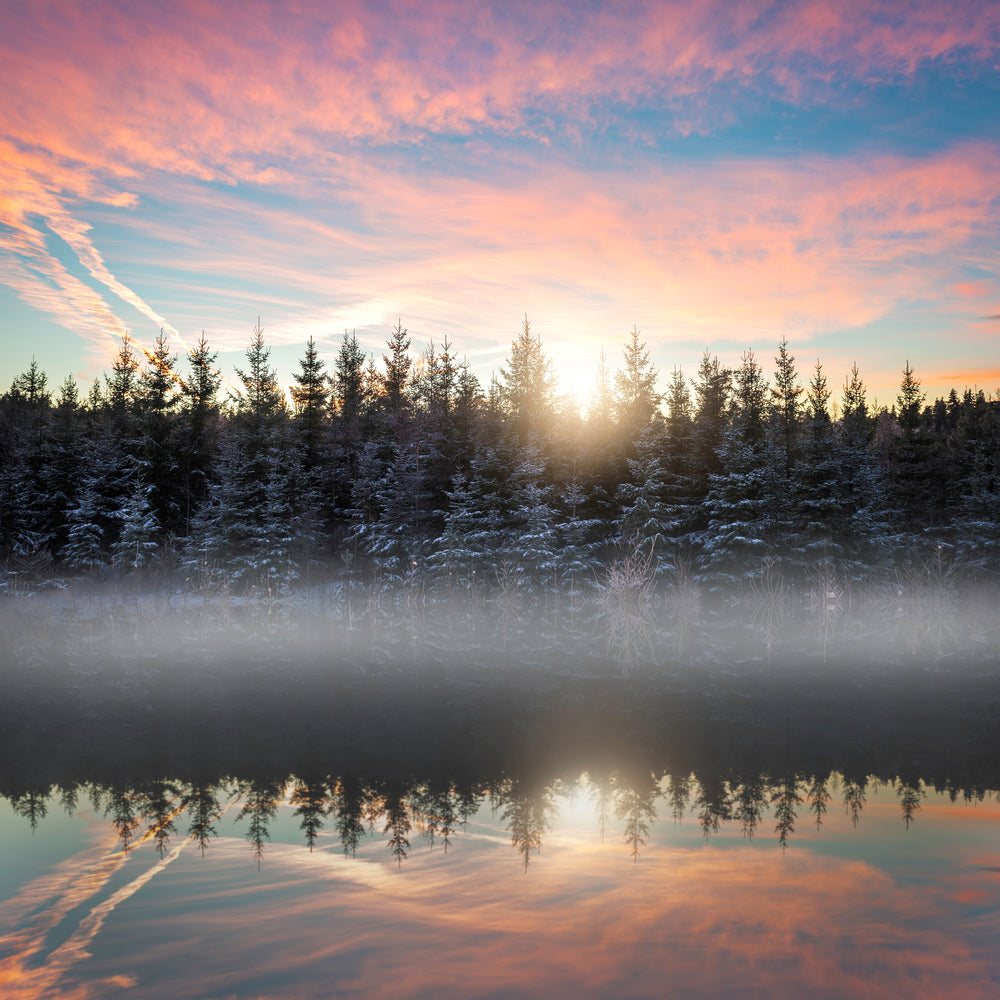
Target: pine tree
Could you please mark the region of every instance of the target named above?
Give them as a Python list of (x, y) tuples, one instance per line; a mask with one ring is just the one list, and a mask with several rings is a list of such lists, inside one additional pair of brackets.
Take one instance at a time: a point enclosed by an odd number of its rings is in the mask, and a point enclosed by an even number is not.
[(592, 588), (599, 566), (599, 551), (602, 545), (604, 523), (598, 518), (589, 515), (591, 501), (586, 484), (582, 477), (574, 473), (562, 488), (560, 499), (564, 514), (559, 525), (560, 544), (558, 551), (559, 575), (562, 584), (570, 590), (571, 597)]
[(730, 402), (730, 422), (732, 433), (726, 444), (726, 448), (737, 447), (747, 448), (759, 453), (764, 441), (766, 431), (768, 387), (761, 368), (752, 351), (748, 350), (742, 355), (740, 367), (734, 372)]
[(184, 486), (178, 464), (178, 427), (175, 406), (180, 394), (180, 380), (175, 371), (176, 356), (170, 354), (165, 335), (161, 332), (151, 353), (146, 350), (147, 366), (141, 370), (136, 402), (139, 440), (136, 452), (144, 482), (150, 487), (147, 496), (154, 519), (164, 531), (174, 533), (186, 527), (184, 515)]
[(731, 372), (719, 364), (718, 358), (711, 356), (706, 348), (694, 385), (696, 401), (693, 441), (694, 472), (702, 488), (707, 488), (708, 475), (718, 470), (720, 466), (718, 451), (723, 439), (727, 425), (727, 414), (731, 385)]
[(792, 468), (798, 457), (801, 405), (799, 399), (802, 391), (795, 366), (795, 359), (788, 351), (787, 339), (783, 338), (779, 345), (779, 352), (775, 359), (776, 367), (774, 382), (771, 392), (771, 419), (780, 461), (786, 478), (790, 477)]
[(335, 363), (332, 385), (333, 391), (332, 400), (333, 410), (340, 424), (346, 428), (356, 426), (361, 417), (365, 401), (365, 385), (364, 374), (367, 357), (358, 342), (355, 333), (345, 333)]
[(847, 520), (848, 512), (844, 509), (840, 477), (840, 464), (835, 445), (835, 431), (829, 410), (830, 393), (821, 364), (817, 359), (807, 393), (799, 460), (793, 471), (792, 495), (795, 515), (794, 533), (790, 547), (800, 570), (818, 572), (824, 564), (837, 565), (845, 556), (841, 538), (848, 530)]
[(539, 447), (531, 441), (522, 449), (519, 460), (512, 471), (509, 528), (510, 533), (507, 554), (511, 564), (518, 568), (526, 582), (541, 593), (558, 579), (558, 556), (559, 542), (556, 514), (551, 503), (551, 486), (544, 482), (544, 462)]
[(897, 547), (901, 544), (913, 555), (918, 551), (920, 531), (932, 523), (934, 510), (933, 465), (932, 442), (930, 436), (921, 426), (921, 408), (925, 395), (920, 389), (920, 383), (907, 359), (902, 375), (900, 391), (897, 397), (897, 415), (898, 435), (891, 440), (888, 450), (888, 458), (891, 465), (891, 500), (896, 510), (897, 530)]
[(502, 371), (502, 383), (500, 397), (504, 413), (516, 437), (523, 442), (533, 435), (546, 435), (550, 429), (553, 415), (555, 388), (555, 376), (550, 359), (545, 356), (540, 338), (531, 332), (529, 321), (525, 316), (519, 336), (512, 344), (510, 355)]
[(122, 337), (122, 345), (113, 363), (111, 376), (105, 376), (107, 395), (107, 405), (119, 424), (124, 423), (134, 407), (139, 388), (140, 378), (139, 366), (132, 345), (132, 341), (127, 333)]
[(211, 351), (203, 331), (198, 342), (188, 356), (190, 374), (183, 387), (183, 402), (180, 416), (181, 468), (184, 489), (183, 504), (184, 534), (190, 536), (193, 516), (206, 498), (218, 448), (219, 424), (218, 392), (222, 381), (221, 373), (216, 369), (217, 354)]
[(61, 558), (68, 536), (68, 512), (76, 506), (79, 483), (84, 470), (83, 455), (85, 440), (78, 388), (72, 376), (67, 376), (60, 388), (58, 399), (52, 413), (51, 434), (41, 475), (51, 529), (51, 538), (54, 555)]
[(286, 412), (285, 400), (274, 369), (270, 367), (270, 349), (265, 346), (262, 327), (259, 320), (251, 332), (250, 342), (245, 352), (248, 366), (244, 369), (236, 368), (236, 373), (243, 387), (234, 401), (236, 422), (246, 428), (254, 445), (264, 446), (271, 432), (277, 425)]
[(427, 561), (432, 574), (451, 591), (469, 591), (473, 586), (476, 572), (484, 553), (476, 541), (478, 521), (474, 492), (465, 474), (459, 472), (454, 475), (451, 489), (445, 492), (447, 507), (443, 514), (444, 527), (433, 543), (433, 552)]
[(675, 567), (671, 553), (679, 525), (665, 499), (666, 489), (665, 476), (661, 459), (663, 444), (662, 432), (648, 425), (641, 433), (637, 443), (635, 457), (627, 460), (630, 478), (619, 487), (618, 496), (621, 511), (617, 524), (617, 541), (625, 551), (640, 550), (650, 561), (650, 568), (655, 577), (662, 578)]
[(326, 443), (328, 439), (327, 415), (330, 392), (324, 363), (319, 357), (314, 339), (310, 337), (303, 357), (300, 361), (300, 370), (295, 375), (295, 384), (290, 391), (295, 410), (295, 421), (302, 450), (304, 467), (309, 471), (317, 468), (322, 462)]
[(601, 346), (595, 384), (587, 410), (587, 417), (589, 428), (598, 434), (602, 432), (606, 433), (611, 421), (614, 408), (614, 397), (611, 385), (611, 380), (604, 347)]
[(657, 372), (650, 360), (646, 344), (639, 341), (639, 331), (634, 326), (623, 353), (624, 367), (615, 373), (615, 389), (614, 406), (621, 434), (629, 446), (629, 451), (637, 438), (651, 423), (658, 412), (662, 397), (656, 390)]
[(137, 480), (122, 505), (114, 514), (122, 524), (117, 538), (111, 547), (111, 560), (113, 565), (120, 568), (139, 570), (147, 568), (153, 563), (157, 552), (160, 526), (151, 502), (152, 486)]
[(406, 579), (421, 561), (423, 553), (422, 530), (424, 493), (415, 451), (412, 447), (405, 445), (396, 449), (384, 477), (378, 484), (377, 498), (379, 513), (368, 534), (368, 554), (372, 557), (381, 578), (399, 583)]
[(866, 389), (855, 362), (843, 390), (839, 439), (836, 446), (839, 463), (837, 483), (840, 508), (844, 513), (836, 538), (841, 552), (841, 569), (848, 578), (855, 581), (867, 578), (878, 572), (884, 563), (891, 536), (890, 527), (886, 520), (886, 500), (884, 475), (872, 452), (875, 423), (869, 412)]
[(868, 409), (866, 388), (858, 370), (858, 366), (854, 362), (849, 380), (844, 383), (841, 408), (841, 438), (847, 448), (855, 451), (867, 448), (872, 439), (874, 430), (873, 421)]
[(51, 437), (51, 397), (47, 389), (47, 377), (33, 358), (28, 370), (13, 380), (10, 390), (0, 400), (0, 553), (4, 550), (23, 558), (32, 558), (50, 547), (54, 539), (54, 525), (46, 495), (45, 468)]
[(694, 425), (692, 400), (688, 385), (681, 369), (676, 366), (672, 373), (666, 396), (667, 413), (661, 458), (663, 478), (663, 499), (669, 514), (669, 519), (676, 527), (671, 543), (676, 546), (692, 521), (696, 496), (696, 482), (694, 476)]
[(388, 411), (395, 425), (399, 424), (403, 419), (409, 406), (407, 390), (412, 362), (407, 352), (411, 343), (406, 330), (402, 327), (400, 318), (387, 341), (388, 354), (383, 354), (384, 374), (381, 378), (382, 385)]
[(63, 551), (63, 560), (70, 569), (90, 570), (106, 565), (109, 560), (111, 545), (120, 527), (117, 513), (121, 508), (122, 501), (116, 486), (119, 458), (110, 439), (105, 433), (97, 433), (88, 440), (81, 454), (81, 473), (77, 486), (74, 505), (67, 511), (67, 541)]
[(709, 476), (710, 485), (702, 507), (708, 516), (708, 527), (700, 535), (699, 571), (703, 579), (731, 583), (756, 575), (762, 558), (772, 555), (780, 537), (779, 523), (786, 513), (784, 496), (775, 475), (775, 457), (766, 438), (766, 424), (768, 408), (768, 386), (752, 351), (746, 351), (733, 378), (733, 388), (729, 403), (730, 429), (718, 446), (720, 469)]

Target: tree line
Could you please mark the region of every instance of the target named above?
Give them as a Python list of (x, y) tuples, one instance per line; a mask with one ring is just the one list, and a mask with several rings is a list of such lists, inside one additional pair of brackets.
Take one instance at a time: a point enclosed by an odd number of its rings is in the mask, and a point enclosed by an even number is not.
[(856, 364), (836, 396), (819, 361), (804, 380), (785, 339), (778, 344), (769, 375), (751, 350), (729, 369), (707, 350), (692, 378), (675, 367), (664, 391), (638, 329), (630, 332), (615, 370), (602, 352), (587, 413), (558, 393), (554, 366), (526, 318), (498, 375), (484, 388), (447, 339), (416, 354), (400, 321), (377, 361), (347, 332), (329, 364), (310, 338), (287, 396), (279, 383), (259, 321), (229, 391), (204, 334), (182, 364), (162, 334), (150, 351), (125, 338), (110, 370), (83, 394), (71, 376), (54, 391), (35, 361), (0, 398), (0, 556), (7, 571), (48, 575), (169, 572), (200, 586), (288, 588), (298, 582), (325, 579), (460, 589), (511, 584), (550, 596), (600, 585), (602, 572), (631, 560), (654, 586), (681, 572), (709, 589), (737, 586), (767, 565), (794, 581), (824, 566), (846, 584), (883, 581), (941, 554), (974, 575), (995, 576), (1000, 535), (1000, 402), (970, 388), (929, 401), (907, 361), (894, 406), (875, 408)]

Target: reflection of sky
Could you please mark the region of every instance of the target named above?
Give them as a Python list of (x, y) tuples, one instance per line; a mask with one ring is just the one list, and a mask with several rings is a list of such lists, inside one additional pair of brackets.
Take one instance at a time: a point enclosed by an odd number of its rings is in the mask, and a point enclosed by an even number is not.
[[(857, 829), (833, 806), (819, 835), (804, 814), (786, 852), (775, 845), (767, 820), (751, 845), (731, 827), (705, 842), (696, 822), (659, 819), (638, 863), (633, 863), (614, 822), (601, 844), (595, 817), (584, 801), (560, 802), (560, 816), (525, 873), (500, 822), (484, 807), (446, 853), (411, 834), (414, 850), (398, 871), (379, 837), (365, 842), (355, 859), (345, 858), (328, 830), (309, 853), (287, 805), (282, 808), (259, 873), (231, 811), (204, 857), (179, 839), (161, 860), (147, 843), (126, 860), (95, 847), (73, 854), (45, 873), (27, 867), (17, 894), (0, 908), (0, 993), (14, 1000), (43, 997), (97, 1000), (128, 988), (145, 998), (618, 996), (623, 997), (995, 997), (1000, 973), (995, 947), (1000, 899), (997, 803), (962, 808), (929, 794), (909, 830), (904, 828), (893, 789), (872, 791)], [(50, 847), (65, 847), (65, 830), (43, 823), (35, 836)], [(20, 821), (5, 816), (2, 831)]]

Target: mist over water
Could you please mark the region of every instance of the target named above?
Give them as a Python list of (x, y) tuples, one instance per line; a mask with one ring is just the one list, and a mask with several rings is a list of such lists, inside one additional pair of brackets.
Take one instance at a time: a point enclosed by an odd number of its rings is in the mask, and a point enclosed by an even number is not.
[(155, 577), (125, 577), (118, 583), (65, 582), (49, 589), (11, 588), (0, 606), (4, 667), (75, 670), (87, 663), (146, 661), (210, 664), (329, 667), (335, 674), (390, 665), (418, 672), (436, 665), (525, 668), (548, 672), (650, 679), (698, 670), (784, 668), (813, 673), (837, 667), (878, 670), (896, 665), (948, 671), (993, 666), (1000, 660), (1000, 587), (937, 573), (927, 564), (884, 585), (847, 587), (823, 571), (787, 583), (770, 560), (733, 589), (709, 588), (679, 572), (670, 584), (654, 586), (650, 576), (624, 558), (610, 565), (600, 587), (547, 590), (498, 572), (495, 581), (429, 588), (417, 571), (402, 583), (364, 584), (347, 579), (310, 587), (259, 586), (243, 592), (207, 587), (193, 590), (173, 580), (158, 586)]

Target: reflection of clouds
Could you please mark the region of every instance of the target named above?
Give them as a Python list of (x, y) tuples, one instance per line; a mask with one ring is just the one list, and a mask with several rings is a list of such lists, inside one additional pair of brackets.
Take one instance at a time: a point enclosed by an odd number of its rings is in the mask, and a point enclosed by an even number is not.
[[(506, 995), (547, 996), (728, 996), (773, 997), (993, 997), (994, 954), (985, 931), (1000, 929), (994, 910), (967, 942), (960, 900), (948, 889), (903, 885), (864, 862), (820, 856), (802, 847), (793, 855), (748, 848), (650, 849), (639, 865), (598, 845), (565, 837), (547, 846), (525, 876), (507, 852), (415, 853), (400, 874), (388, 859), (375, 863), (274, 843), (260, 876), (247, 861), (244, 844), (222, 840), (204, 859), (185, 854), (117, 931), (121, 939), (103, 956), (99, 939), (88, 969), (96, 976), (132, 976), (142, 997), (157, 998), (213, 995), (379, 997)], [(179, 965), (186, 970), (183, 982), (170, 976)]]
[[(156, 828), (151, 825), (129, 851), (98, 849), (79, 854), (59, 865), (52, 874), (40, 877), (25, 885), (10, 902), (0, 907), (0, 926), (9, 922), (16, 927), (13, 931), (0, 937), (0, 953), (9, 952), (8, 957), (0, 958), (0, 994), (7, 1000), (97, 1000), (113, 989), (128, 989), (135, 985), (135, 978), (113, 971), (77, 986), (66, 983), (75, 968), (91, 956), (90, 948), (113, 912), (147, 885), (153, 877), (175, 862), (192, 837), (186, 839), (140, 874), (91, 907), (63, 942), (46, 954), (49, 935), (62, 929), (63, 921), (78, 907), (101, 892), (123, 867), (139, 846), (154, 839)], [(167, 818), (175, 818), (183, 810), (179, 808)]]

